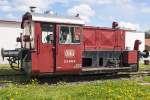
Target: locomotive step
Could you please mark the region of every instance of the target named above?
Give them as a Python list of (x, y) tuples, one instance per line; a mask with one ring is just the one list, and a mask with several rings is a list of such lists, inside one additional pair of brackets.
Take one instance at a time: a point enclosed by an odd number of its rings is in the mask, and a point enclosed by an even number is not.
[(105, 72), (103, 73), (108, 72), (113, 72), (117, 71), (118, 72), (131, 71), (131, 67), (117, 67), (119, 68), (113, 67), (114, 68), (107, 67), (109, 68), (103, 67), (89, 67), (91, 68), (87, 67), (86, 68), (82, 68), (83, 73), (88, 73), (92, 72), (97, 73), (101, 73)]

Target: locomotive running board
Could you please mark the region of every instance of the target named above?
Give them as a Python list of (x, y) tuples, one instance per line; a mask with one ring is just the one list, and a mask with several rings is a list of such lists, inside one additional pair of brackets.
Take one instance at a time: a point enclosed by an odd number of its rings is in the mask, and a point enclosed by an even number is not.
[(84, 68), (86, 67), (82, 68), (82, 73), (80, 74), (93, 74), (106, 73), (119, 72), (129, 72), (133, 69), (130, 67), (125, 67), (113, 68), (99, 67), (91, 67), (93, 68), (89, 67)]
[(83, 67), (81, 72), (73, 72), (75, 73), (71, 72), (66, 72), (58, 73), (60, 72), (52, 73), (40, 73), (42, 74), (39, 73), (35, 74), (37, 73), (32, 73), (33, 76), (46, 76), (44, 75), (48, 76), (46, 75), (50, 76), (54, 76), (69, 75), (89, 75), (94, 74), (92, 75), (97, 74), (111, 74), (109, 73), (113, 74), (111, 73), (125, 72), (131, 72), (131, 67), (127, 67), (117, 68), (113, 68), (99, 67), (100, 68), (96, 67), (91, 67), (93, 68), (89, 67), (91, 68), (87, 67), (89, 68), (85, 67), (87, 68)]

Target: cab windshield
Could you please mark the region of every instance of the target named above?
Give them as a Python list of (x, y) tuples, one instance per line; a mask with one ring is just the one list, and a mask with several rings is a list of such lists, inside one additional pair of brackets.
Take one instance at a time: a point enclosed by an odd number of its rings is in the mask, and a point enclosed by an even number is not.
[(63, 44), (72, 44), (75, 43), (73, 44), (80, 43), (81, 32), (81, 28), (76, 26), (61, 26), (60, 29), (60, 43)]

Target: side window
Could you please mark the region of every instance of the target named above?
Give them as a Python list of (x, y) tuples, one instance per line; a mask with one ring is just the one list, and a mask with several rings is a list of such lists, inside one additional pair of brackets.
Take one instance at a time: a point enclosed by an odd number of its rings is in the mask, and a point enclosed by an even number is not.
[(60, 29), (60, 43), (71, 43), (71, 38), (70, 37), (71, 33), (69, 31), (69, 27), (65, 26), (61, 26)]
[(78, 43), (80, 43), (80, 39), (81, 29), (80, 27), (66, 26), (61, 26), (60, 29), (60, 43), (65, 44)]
[(54, 26), (51, 24), (45, 23), (41, 23), (41, 27), (42, 37), (42, 43), (53, 43), (54, 37)]
[(74, 31), (75, 29), (73, 36), (73, 43), (80, 43), (81, 33), (82, 29), (81, 31), (81, 27), (75, 27)]

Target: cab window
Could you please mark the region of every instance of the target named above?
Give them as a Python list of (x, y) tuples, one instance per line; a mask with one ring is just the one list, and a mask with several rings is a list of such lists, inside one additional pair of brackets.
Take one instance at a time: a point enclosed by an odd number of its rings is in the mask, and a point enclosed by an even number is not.
[(50, 43), (48, 44), (53, 43), (54, 37), (54, 26), (51, 24), (45, 23), (41, 23), (41, 27), (42, 37), (42, 43)]
[(80, 27), (68, 26), (61, 26), (60, 29), (60, 43), (63, 44), (69, 44), (76, 43), (80, 43), (80, 37), (81, 31)]

